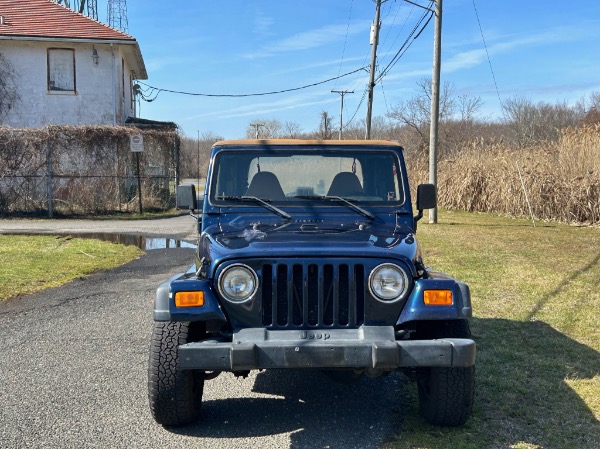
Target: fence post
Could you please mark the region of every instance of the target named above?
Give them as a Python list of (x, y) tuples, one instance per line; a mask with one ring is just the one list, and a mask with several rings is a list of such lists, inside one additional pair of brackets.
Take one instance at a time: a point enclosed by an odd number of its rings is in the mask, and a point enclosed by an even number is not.
[(52, 144), (48, 144), (47, 147), (47, 196), (48, 212), (49, 218), (53, 218), (53, 210), (52, 187)]
[(175, 192), (180, 180), (180, 141), (179, 134), (178, 136), (176, 133), (174, 142), (175, 170)]
[(137, 169), (137, 174), (138, 194), (139, 212), (140, 216), (143, 212), (142, 203), (142, 195), (141, 182), (140, 163), (139, 156), (139, 152), (135, 152)]
[(119, 139), (116, 139), (114, 147), (115, 149), (115, 176), (117, 199), (116, 197), (118, 207), (118, 211), (121, 212), (121, 202), (122, 194), (121, 190), (120, 169), (119, 146)]

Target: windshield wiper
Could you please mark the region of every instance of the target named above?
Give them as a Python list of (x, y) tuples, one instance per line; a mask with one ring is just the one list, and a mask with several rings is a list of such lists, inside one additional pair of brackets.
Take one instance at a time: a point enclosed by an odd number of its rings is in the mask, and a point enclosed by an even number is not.
[(310, 199), (324, 201), (338, 201), (344, 203), (346, 206), (371, 220), (375, 220), (375, 216), (370, 212), (364, 209), (353, 203), (349, 200), (345, 198), (337, 196), (326, 196), (304, 195), (297, 195), (293, 198), (306, 199)]
[(257, 197), (251, 196), (230, 196), (223, 195), (215, 197), (220, 200), (236, 201), (240, 201), (257, 203), (261, 205), (272, 212), (286, 219), (291, 220), (292, 218), (289, 214), (282, 210), (269, 203), (263, 199)]

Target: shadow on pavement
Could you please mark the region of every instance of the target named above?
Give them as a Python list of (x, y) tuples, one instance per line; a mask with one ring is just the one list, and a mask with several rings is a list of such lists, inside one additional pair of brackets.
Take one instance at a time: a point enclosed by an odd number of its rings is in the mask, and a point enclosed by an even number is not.
[[(399, 392), (401, 383), (410, 382), (398, 374), (372, 379), (363, 379), (355, 383), (345, 384), (335, 383), (322, 372), (305, 370), (294, 371), (282, 370), (268, 370), (258, 374), (252, 392), (273, 395), (272, 397), (236, 398), (203, 402), (202, 417), (197, 425), (169, 430), (176, 433), (192, 436), (216, 438), (239, 438), (258, 437), (291, 432), (289, 448), (378, 448), (393, 433), (397, 432), (400, 426), (401, 417)], [(209, 382), (205, 388), (210, 388)]]

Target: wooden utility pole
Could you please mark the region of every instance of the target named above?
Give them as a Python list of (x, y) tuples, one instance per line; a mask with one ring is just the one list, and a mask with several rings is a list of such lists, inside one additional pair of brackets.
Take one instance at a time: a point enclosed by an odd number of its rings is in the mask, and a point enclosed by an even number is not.
[(336, 93), (340, 94), (341, 98), (340, 117), (339, 139), (340, 140), (342, 140), (343, 118), (343, 111), (344, 99), (344, 95), (350, 93), (354, 93), (354, 91), (347, 91), (331, 90), (332, 93)]
[(255, 138), (258, 139), (259, 137), (259, 128), (265, 125), (262, 123), (252, 123), (249, 125), (255, 127)]
[[(435, 12), (434, 43), (433, 71), (432, 82), (430, 138), (429, 157), (429, 182), (437, 187), (437, 165), (438, 143), (438, 130), (439, 112), (440, 90), (441, 48), (442, 12), (442, 0), (435, 0), (436, 7)], [(429, 223), (437, 223), (437, 208), (429, 210)]]
[(376, 0), (376, 12), (374, 21), (371, 27), (371, 41), (372, 49), (370, 69), (370, 78), (368, 88), (367, 114), (366, 119), (366, 133), (365, 137), (368, 141), (371, 137), (371, 129), (372, 109), (373, 97), (375, 82), (376, 54), (378, 42), (380, 23), (380, 11), (382, 0)]

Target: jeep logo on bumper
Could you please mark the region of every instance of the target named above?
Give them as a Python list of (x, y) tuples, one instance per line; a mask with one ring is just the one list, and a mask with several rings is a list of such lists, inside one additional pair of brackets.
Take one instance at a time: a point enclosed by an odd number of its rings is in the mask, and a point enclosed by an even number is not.
[(327, 340), (331, 337), (329, 333), (323, 333), (305, 332), (301, 332), (300, 334), (300, 338), (303, 339), (309, 339)]

